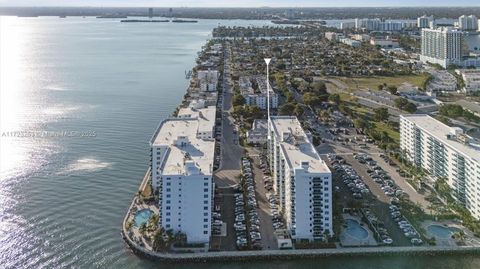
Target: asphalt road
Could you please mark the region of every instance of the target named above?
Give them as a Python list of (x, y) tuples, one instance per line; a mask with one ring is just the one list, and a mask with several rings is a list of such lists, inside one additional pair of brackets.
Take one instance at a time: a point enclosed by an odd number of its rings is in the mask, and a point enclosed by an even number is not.
[(220, 167), (214, 174), (216, 183), (218, 187), (226, 187), (234, 185), (238, 183), (238, 177), (240, 174), (240, 159), (243, 154), (243, 150), (239, 144), (237, 132), (234, 135), (234, 121), (230, 114), (232, 111), (232, 100), (233, 90), (230, 84), (230, 75), (229, 62), (230, 58), (229, 53), (226, 53), (224, 67), (225, 67), (223, 79), (223, 101), (222, 122), (221, 155)]

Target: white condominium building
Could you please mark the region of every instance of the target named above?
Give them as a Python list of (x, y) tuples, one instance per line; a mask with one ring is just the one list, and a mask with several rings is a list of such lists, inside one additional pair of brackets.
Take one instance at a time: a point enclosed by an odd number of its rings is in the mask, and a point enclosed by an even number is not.
[(452, 195), (468, 209), (475, 218), (480, 219), (480, 151), (479, 144), (475, 145), (468, 136), (463, 133), (462, 129), (455, 127), (450, 127), (427, 115), (402, 115), (400, 118), (400, 145), (401, 149), (405, 154), (408, 160), (418, 167), (422, 168), (435, 178), (445, 178), (452, 191)]
[(297, 118), (293, 116), (272, 116), (269, 123), (269, 133), (268, 139), (269, 160), (273, 177), (275, 194), (279, 197), (281, 207), (287, 228), (290, 232), (293, 239), (298, 240), (312, 240), (321, 238), (327, 233), (333, 236), (332, 213), (332, 175), (326, 164), (320, 157), (312, 144), (309, 136), (302, 128)]
[(434, 21), (434, 20), (433, 16), (428, 16), (424, 15), (424, 16), (417, 18), (417, 27), (420, 28), (428, 28), (430, 27), (430, 23)]
[(450, 27), (443, 27), (436, 29), (422, 29), (421, 40), (421, 53), (420, 60), (423, 62), (429, 62), (435, 64), (439, 64), (445, 68), (450, 64), (463, 65), (462, 61), (463, 51), (463, 32)]
[(199, 70), (197, 76), (198, 80), (199, 80), (201, 92), (202, 91), (212, 92), (217, 91), (217, 86), (219, 74), (220, 73), (216, 70)]
[[(261, 76), (245, 76), (239, 78), (240, 93), (245, 99), (247, 105), (254, 105), (266, 111), (267, 107), (267, 88), (266, 81), (265, 77)], [(274, 109), (278, 107), (278, 95), (272, 88), (269, 95), (270, 99), (270, 108)]]
[(474, 31), (478, 29), (478, 19), (475, 15), (471, 15), (467, 16), (465, 15), (463, 15), (459, 17), (458, 22), (458, 27), (462, 30), (471, 31), (473, 30)]
[(166, 230), (180, 231), (186, 234), (188, 243), (209, 243), (211, 228), (211, 215), (213, 195), (212, 169), (214, 157), (214, 143), (215, 105), (202, 109), (185, 108), (179, 111), (179, 118), (168, 119), (161, 122), (150, 142), (152, 163), (152, 186), (159, 194), (160, 219), (159, 224)]

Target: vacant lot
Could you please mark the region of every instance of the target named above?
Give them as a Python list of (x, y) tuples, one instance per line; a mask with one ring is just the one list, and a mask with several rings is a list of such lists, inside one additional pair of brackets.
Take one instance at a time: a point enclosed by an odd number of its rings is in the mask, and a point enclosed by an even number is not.
[(428, 78), (428, 74), (420, 74), (416, 74), (400, 76), (387, 77), (381, 76), (377, 76), (357, 78), (352, 78), (340, 77), (334, 78), (342, 82), (348, 86), (349, 90), (364, 89), (377, 89), (378, 85), (386, 83), (388, 85), (399, 86), (405, 82), (414, 85), (418, 87), (423, 87), (424, 81)]

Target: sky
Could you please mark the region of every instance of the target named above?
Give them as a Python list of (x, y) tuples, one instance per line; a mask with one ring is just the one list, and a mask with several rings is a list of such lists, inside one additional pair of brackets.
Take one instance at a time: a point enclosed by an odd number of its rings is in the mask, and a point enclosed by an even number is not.
[(347, 0), (340, 1), (324, 0), (238, 0), (240, 1), (226, 0), (219, 1), (217, 0), (164, 0), (0, 0), (0, 6), (93, 6), (116, 7), (178, 7), (182, 6), (187, 7), (259, 7), (263, 6), (276, 7), (368, 7), (403, 6), (480, 6), (480, 0), (437, 0), (433, 1), (429, 0)]

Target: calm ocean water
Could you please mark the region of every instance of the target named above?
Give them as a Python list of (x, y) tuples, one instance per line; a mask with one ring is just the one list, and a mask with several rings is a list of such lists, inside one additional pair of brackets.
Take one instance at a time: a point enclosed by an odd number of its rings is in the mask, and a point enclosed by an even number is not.
[[(123, 242), (120, 233), (121, 222), (147, 166), (148, 154), (148, 140), (160, 120), (167, 117), (180, 102), (188, 83), (184, 75), (184, 71), (193, 67), (196, 55), (216, 25), (261, 25), (270, 23), (258, 21), (228, 21), (202, 20), (196, 24), (136, 24), (124, 24), (112, 19), (76, 18), (25, 18), (1, 17), (0, 22), (0, 47), (1, 129), (0, 230), (0, 268), (192, 268), (192, 265), (164, 265), (140, 258), (130, 252)], [(480, 268), (480, 257), (457, 257), (320, 259), (316, 260), (284, 262), (194, 265), (194, 268), (405, 268)]]

